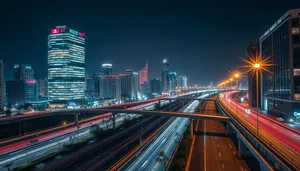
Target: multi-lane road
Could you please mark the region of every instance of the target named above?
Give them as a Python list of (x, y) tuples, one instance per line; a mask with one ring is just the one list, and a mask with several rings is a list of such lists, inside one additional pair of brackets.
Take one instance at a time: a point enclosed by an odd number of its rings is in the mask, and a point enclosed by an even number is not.
[[(90, 133), (90, 127), (95, 124), (99, 124), (99, 126), (105, 128), (107, 127), (106, 122), (102, 122), (103, 118), (100, 119), (95, 121), (88, 122), (83, 125), (78, 130), (76, 126), (72, 128), (60, 131), (55, 133), (51, 133), (50, 135), (44, 135), (40, 137), (39, 142), (31, 145), (27, 144), (31, 142), (30, 140), (26, 140), (0, 148), (2, 151), (6, 151), (5, 153), (0, 155), (0, 170), (8, 166), (11, 168), (15, 168), (22, 165), (30, 162), (42, 157), (44, 157), (53, 153), (59, 151), (66, 145), (75, 141), (81, 140), (92, 136)], [(145, 108), (148, 110), (154, 109), (154, 102), (153, 102), (127, 109), (132, 109)], [(125, 120), (126, 115), (119, 114), (121, 115), (116, 118), (116, 125), (120, 124)], [(14, 150), (11, 152), (9, 151)]]
[[(163, 170), (166, 165), (169, 161), (163, 162), (159, 162), (157, 159), (162, 151), (166, 156), (169, 160), (173, 154), (180, 139), (183, 135), (191, 119), (185, 118), (175, 118), (168, 126), (157, 135), (139, 152), (120, 169), (121, 170), (135, 171), (136, 170), (147, 170), (151, 171), (158, 170)], [(199, 104), (199, 101), (192, 101), (187, 107), (183, 109), (183, 112), (193, 113)], [(202, 97), (206, 97), (208, 94), (201, 96)]]
[[(238, 158), (238, 152), (230, 138), (226, 135), (226, 131), (223, 124), (219, 121), (207, 120), (197, 120), (196, 125), (195, 134), (192, 140), (192, 146), (187, 167), (188, 170), (196, 170), (213, 171), (232, 170), (239, 171), (237, 170), (246, 171), (250, 171), (245, 161)], [(205, 102), (203, 105), (205, 115), (206, 114), (216, 114), (216, 107), (214, 102)]]
[(242, 105), (235, 101), (232, 97), (233, 91), (220, 94), (220, 98), (222, 103), (240, 123), (242, 123), (244, 127), (248, 128), (249, 130), (263, 141), (278, 154), (288, 162), (296, 168), (300, 169), (300, 135), (299, 131), (289, 127), (283, 123), (281, 123), (276, 120), (263, 115), (254, 110), (249, 109), (249, 108)]

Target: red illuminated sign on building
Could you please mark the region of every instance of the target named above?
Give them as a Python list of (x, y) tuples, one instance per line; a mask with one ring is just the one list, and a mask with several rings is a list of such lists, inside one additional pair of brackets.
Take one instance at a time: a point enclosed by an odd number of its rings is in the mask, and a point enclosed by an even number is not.
[(51, 29), (51, 33), (54, 34), (60, 33), (60, 30), (58, 29)]
[(36, 84), (36, 80), (26, 80), (26, 84)]
[(82, 37), (85, 37), (85, 33), (82, 32), (78, 32), (78, 35)]
[(66, 29), (64, 28), (54, 28), (56, 29), (51, 29), (51, 34), (56, 34), (66, 32)]

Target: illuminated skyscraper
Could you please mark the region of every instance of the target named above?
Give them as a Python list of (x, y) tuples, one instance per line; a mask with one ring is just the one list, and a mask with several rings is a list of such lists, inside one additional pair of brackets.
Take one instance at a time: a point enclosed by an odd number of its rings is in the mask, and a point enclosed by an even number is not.
[(169, 87), (170, 89), (169, 82), (169, 74), (170, 70), (169, 65), (170, 65), (167, 60), (168, 59), (164, 59), (161, 66), (162, 67), (161, 74), (162, 90), (164, 92), (169, 92)]
[(168, 59), (164, 59), (161, 66), (162, 67), (161, 74), (162, 78), (161, 76), (162, 84), (162, 91), (170, 93), (170, 92), (174, 91), (177, 85), (177, 76), (176, 72), (172, 71), (171, 67), (170, 69), (170, 65), (167, 60)]
[(100, 77), (100, 97), (104, 98), (105, 99), (115, 99), (118, 101), (122, 100), (121, 99), (121, 85), (120, 76), (118, 75), (105, 75)]
[(148, 84), (149, 84), (148, 81), (148, 61), (146, 61), (146, 63), (145, 67), (141, 69), (139, 73), (139, 77), (140, 89), (141, 93), (147, 93), (149, 92), (148, 87), (149, 87)]
[(48, 98), (51, 103), (65, 104), (67, 101), (84, 98), (85, 76), (85, 33), (76, 31), (65, 26), (58, 26), (52, 30), (48, 37)]
[(31, 65), (25, 64), (20, 64), (22, 65), (16, 64), (15, 63), (13, 70), (14, 74), (13, 77), (14, 75), (14, 80), (19, 80), (34, 79), (34, 70)]
[(125, 74), (120, 74), (121, 84), (121, 92), (122, 100), (128, 101), (129, 100), (137, 100), (138, 96), (138, 92), (139, 80), (138, 73), (133, 71), (132, 69), (126, 69), (126, 70)]
[(178, 76), (178, 85), (177, 86), (183, 87), (187, 87), (187, 77), (185, 76)]
[(3, 60), (0, 60), (0, 107), (2, 111), (4, 107), (4, 69)]
[(101, 71), (102, 71), (102, 75), (108, 75), (112, 73), (112, 64), (105, 63), (107, 64), (102, 64)]

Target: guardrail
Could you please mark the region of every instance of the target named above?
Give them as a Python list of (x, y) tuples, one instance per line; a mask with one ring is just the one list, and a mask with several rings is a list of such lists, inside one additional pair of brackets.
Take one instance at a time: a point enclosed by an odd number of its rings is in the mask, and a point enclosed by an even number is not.
[(244, 137), (246, 137), (249, 143), (256, 148), (256, 149), (273, 167), (277, 170), (283, 171), (290, 170), (298, 170), (296, 166), (291, 163), (287, 165), (285, 161), (290, 161), (278, 154), (278, 149), (276, 149), (272, 148), (271, 144), (265, 141), (262, 137), (263, 136), (257, 137), (256, 133), (256, 129), (252, 129), (254, 128), (244, 124), (242, 125), (239, 120), (237, 120), (236, 116), (234, 116), (230, 113), (234, 112), (229, 108), (219, 99), (221, 97), (218, 97), (217, 105), (225, 115), (229, 116), (232, 119), (231, 122), (240, 131)]

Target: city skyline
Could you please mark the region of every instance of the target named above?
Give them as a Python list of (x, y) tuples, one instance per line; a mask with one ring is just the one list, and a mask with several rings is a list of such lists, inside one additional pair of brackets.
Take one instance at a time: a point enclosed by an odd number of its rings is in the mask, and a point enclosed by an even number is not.
[[(41, 78), (47, 76), (47, 46), (46, 42), (48, 30), (59, 24), (65, 24), (77, 30), (81, 30), (87, 34), (86, 45), (87, 49), (86, 59), (87, 73), (90, 74), (99, 72), (102, 63), (108, 62), (113, 64), (116, 74), (128, 67), (137, 70), (143, 66), (139, 63), (149, 59), (149, 78), (158, 77), (160, 73), (159, 66), (161, 60), (168, 57), (177, 72), (188, 77), (191, 84), (206, 84), (210, 81), (219, 82), (223, 77), (220, 71), (225, 71), (229, 68), (238, 64), (237, 58), (246, 56), (244, 47), (263, 34), (264, 30), (287, 10), (299, 6), (297, 1), (290, 1), (289, 5), (282, 2), (264, 1), (257, 7), (252, 4), (246, 7), (242, 4), (235, 4), (239, 7), (230, 13), (230, 4), (219, 2), (215, 9), (227, 18), (224, 22), (218, 19), (219, 14), (214, 14), (208, 9), (215, 5), (208, 2), (202, 4), (196, 2), (184, 5), (181, 11), (179, 2), (170, 6), (165, 2), (144, 5), (140, 4), (130, 5), (122, 4), (116, 5), (104, 3), (84, 4), (91, 8), (87, 11), (78, 12), (70, 9), (77, 8), (76, 3), (51, 7), (54, 3), (36, 4), (27, 9), (28, 4), (22, 4), (23, 8), (14, 13), (4, 10), (0, 13), (5, 18), (3, 24), (12, 26), (0, 28), (6, 42), (1, 48), (0, 55), (4, 62), (5, 81), (11, 79), (12, 75), (8, 72), (14, 63), (31, 63)], [(218, 65), (218, 71), (208, 67), (207, 63)], [(212, 21), (219, 21), (218, 28), (213, 27)], [(96, 17), (101, 20), (100, 24), (94, 24)], [(265, 7), (271, 7), (267, 14), (263, 11)], [(20, 14), (30, 9), (32, 13)], [(251, 14), (254, 8), (257, 14)], [(187, 71), (186, 67), (190, 65), (191, 69)], [(20, 32), (29, 32), (33, 34), (25, 34)], [(16, 47), (18, 51), (11, 51)], [(208, 71), (208, 75), (203, 71)], [(235, 13), (239, 13), (238, 17)]]

